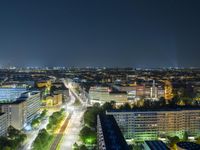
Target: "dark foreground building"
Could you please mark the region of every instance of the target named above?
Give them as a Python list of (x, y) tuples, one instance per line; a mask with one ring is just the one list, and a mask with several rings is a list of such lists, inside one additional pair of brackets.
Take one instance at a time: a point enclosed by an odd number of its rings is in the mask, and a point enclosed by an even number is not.
[(180, 150), (200, 150), (200, 145), (192, 142), (178, 142), (177, 145), (177, 149)]
[(129, 148), (117, 124), (117, 123), (112, 115), (99, 115), (97, 119), (97, 134), (98, 150), (129, 150)]
[(143, 145), (144, 149), (145, 150), (170, 150), (166, 145), (164, 142), (157, 140), (153, 141), (145, 141)]

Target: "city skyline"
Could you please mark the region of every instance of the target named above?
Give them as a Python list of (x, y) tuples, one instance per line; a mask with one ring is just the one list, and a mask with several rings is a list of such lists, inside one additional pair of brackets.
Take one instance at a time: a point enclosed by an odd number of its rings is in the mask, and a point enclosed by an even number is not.
[(30, 2), (21, 0), (23, 1), (12, 1), (12, 3), (5, 1), (0, 2), (0, 18), (1, 22), (0, 27), (0, 62), (1, 66), (9, 65), (22, 66), (51, 66), (84, 67), (88, 66), (95, 67), (132, 67), (136, 68), (169, 67), (200, 67), (200, 63), (198, 59), (199, 51), (200, 14), (199, 6), (200, 2), (196, 0), (192, 2), (184, 0), (157, 1), (159, 0), (149, 1), (144, 0), (138, 1), (127, 1), (123, 2), (110, 0), (110, 1), (61, 1), (57, 2), (53, 1), (34, 1)]

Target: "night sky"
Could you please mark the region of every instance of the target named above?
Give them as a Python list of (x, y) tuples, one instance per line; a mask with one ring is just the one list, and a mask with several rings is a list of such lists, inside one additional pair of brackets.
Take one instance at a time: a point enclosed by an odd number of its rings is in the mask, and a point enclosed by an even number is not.
[(23, 0), (0, 0), (0, 61), (1, 65), (35, 66), (73, 66), (77, 67), (96, 66), (121, 67), (200, 67), (200, 0), (107, 0)]

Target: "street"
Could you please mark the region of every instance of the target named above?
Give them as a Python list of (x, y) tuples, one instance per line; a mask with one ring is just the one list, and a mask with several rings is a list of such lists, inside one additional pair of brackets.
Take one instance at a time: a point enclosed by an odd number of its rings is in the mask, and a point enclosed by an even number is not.
[(45, 120), (41, 123), (41, 124), (39, 128), (33, 131), (31, 131), (28, 133), (27, 134), (27, 140), (25, 141), (27, 141), (22, 148), (22, 150), (30, 150), (32, 145), (32, 144), (37, 136), (39, 132), (39, 130), (43, 129), (44, 127), (45, 129), (48, 123), (48, 119), (47, 119)]
[(81, 129), (82, 125), (81, 124), (81, 120), (85, 110), (80, 108), (76, 109), (75, 110), (75, 106), (73, 106), (73, 101), (74, 103), (76, 98), (77, 98), (83, 102), (81, 99), (70, 86), (67, 85), (66, 81), (63, 82), (67, 88), (69, 88), (70, 93), (71, 101), (67, 106), (68, 110), (74, 111), (69, 122), (68, 127), (67, 127), (63, 136), (63, 138), (60, 144), (60, 150), (71, 150), (74, 143), (78, 141), (79, 137), (79, 133)]
[[(64, 79), (63, 82), (64, 84), (69, 90), (70, 101), (66, 104), (62, 106), (63, 109), (64, 107), (66, 111), (71, 113), (72, 115), (71, 117), (66, 124), (65, 128), (61, 129), (65, 131), (62, 131), (63, 134), (60, 134), (54, 142), (56, 143), (56, 147), (60, 141), (60, 150), (68, 150), (72, 149), (73, 144), (78, 141), (80, 129), (81, 129), (81, 120), (84, 113), (84, 109), (81, 108), (83, 108), (82, 105), (79, 107), (77, 107), (73, 105), (76, 99), (80, 100), (81, 104), (82, 104), (85, 102), (80, 97), (74, 90), (73, 87), (69, 86), (68, 85)], [(27, 133), (27, 139), (25, 143), (22, 147), (22, 150), (30, 150), (32, 145), (40, 130), (47, 127), (48, 122), (48, 118), (41, 123), (41, 124), (38, 129), (31, 131)], [(52, 111), (50, 111), (48, 115), (49, 116), (54, 112)], [(55, 145), (54, 147), (51, 147), (51, 149), (56, 149)], [(53, 143), (52, 146), (54, 145)], [(62, 141), (61, 139), (62, 137)], [(49, 112), (49, 109), (48, 110)]]
[(66, 129), (64, 134), (63, 137), (62, 142), (61, 140), (60, 150), (71, 150), (73, 145), (76, 141), (78, 141), (79, 136), (79, 132), (81, 128), (81, 122), (80, 122), (84, 112), (82, 111), (74, 111), (74, 112), (69, 123), (67, 128)]

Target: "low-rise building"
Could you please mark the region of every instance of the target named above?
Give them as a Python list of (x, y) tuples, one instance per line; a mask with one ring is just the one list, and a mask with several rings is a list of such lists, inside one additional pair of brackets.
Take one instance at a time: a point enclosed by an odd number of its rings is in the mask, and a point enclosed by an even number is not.
[(55, 93), (50, 95), (49, 95), (45, 98), (44, 102), (46, 107), (47, 106), (50, 106), (61, 105), (63, 101), (62, 102), (63, 98), (63, 95), (60, 93)]
[(89, 91), (89, 98), (91, 103), (95, 103), (97, 102), (101, 104), (105, 103), (106, 102), (115, 101), (117, 103), (121, 103), (128, 102), (128, 100), (127, 93), (125, 92), (116, 91), (112, 91), (109, 87), (95, 86), (93, 87), (91, 87)]

